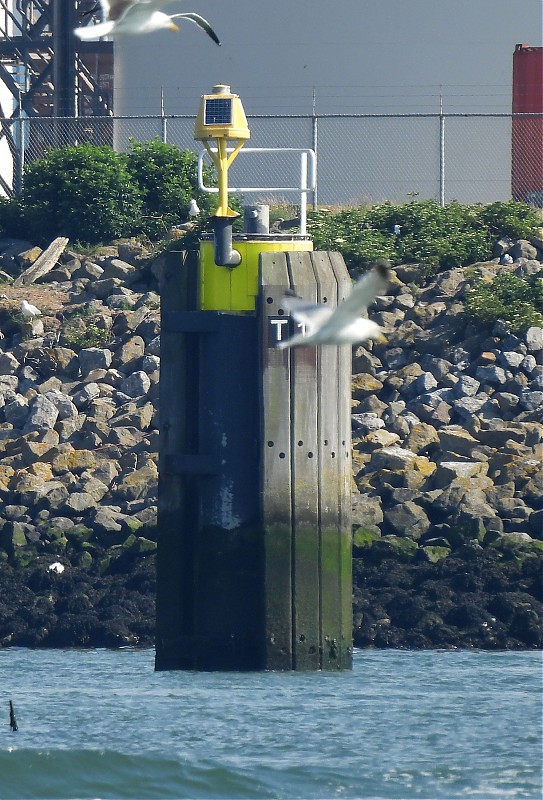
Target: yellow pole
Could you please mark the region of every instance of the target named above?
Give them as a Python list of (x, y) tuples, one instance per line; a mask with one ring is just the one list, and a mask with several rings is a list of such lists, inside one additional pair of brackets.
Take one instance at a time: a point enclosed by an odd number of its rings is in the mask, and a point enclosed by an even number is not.
[(217, 168), (218, 176), (218, 183), (219, 193), (218, 198), (219, 202), (216, 212), (216, 216), (226, 217), (230, 216), (228, 205), (228, 167), (227, 140), (223, 138), (217, 138), (218, 158)]
[(217, 138), (217, 152), (214, 152), (211, 148), (208, 141), (204, 141), (204, 145), (214, 164), (217, 172), (218, 180), (218, 206), (215, 212), (215, 216), (222, 217), (238, 217), (238, 213), (229, 208), (228, 203), (228, 170), (234, 160), (244, 144), (243, 140), (238, 141), (232, 153), (229, 156), (227, 152), (228, 140), (225, 138)]

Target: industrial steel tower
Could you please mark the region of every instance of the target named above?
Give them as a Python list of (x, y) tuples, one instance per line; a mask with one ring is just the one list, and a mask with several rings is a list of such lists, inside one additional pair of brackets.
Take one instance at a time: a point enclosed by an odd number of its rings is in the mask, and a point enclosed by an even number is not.
[[(21, 144), (15, 141), (12, 121), (26, 117), (71, 117), (108, 116), (112, 115), (113, 65), (113, 42), (81, 42), (73, 34), (74, 28), (88, 20), (96, 13), (98, 5), (94, 0), (0, 0), (0, 145), (7, 145), (16, 162)], [(0, 175), (0, 185), (10, 193)]]

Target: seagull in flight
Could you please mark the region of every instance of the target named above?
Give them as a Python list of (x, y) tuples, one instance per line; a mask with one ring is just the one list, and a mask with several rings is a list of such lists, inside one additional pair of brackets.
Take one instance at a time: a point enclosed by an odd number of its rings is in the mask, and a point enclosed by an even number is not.
[(298, 296), (287, 296), (283, 297), (282, 305), (303, 328), (302, 332), (285, 341), (278, 342), (277, 347), (282, 349), (301, 346), (353, 344), (381, 336), (382, 332), (378, 324), (361, 316), (374, 299), (385, 292), (390, 278), (390, 263), (381, 259), (376, 261), (372, 269), (366, 273), (355, 283), (350, 294), (334, 309), (327, 305), (308, 303)]
[(172, 20), (179, 18), (188, 19), (200, 27), (216, 44), (220, 46), (220, 41), (209, 23), (197, 13), (190, 12), (168, 15), (159, 10), (173, 0), (100, 0), (104, 21), (96, 25), (80, 27), (74, 30), (74, 34), (82, 40), (90, 40), (109, 35), (114, 36), (120, 34), (143, 34), (163, 29), (178, 31), (179, 27)]

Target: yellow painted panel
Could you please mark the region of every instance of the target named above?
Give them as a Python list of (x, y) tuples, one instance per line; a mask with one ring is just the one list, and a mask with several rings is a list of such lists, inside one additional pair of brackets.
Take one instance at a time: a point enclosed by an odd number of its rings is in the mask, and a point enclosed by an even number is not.
[(233, 246), (241, 255), (241, 263), (235, 268), (214, 265), (214, 247), (212, 241), (200, 242), (200, 309), (205, 310), (238, 311), (255, 311), (258, 288), (258, 277), (259, 257), (262, 252), (305, 252), (314, 250), (310, 240), (299, 240), (281, 241), (277, 240), (263, 241), (233, 241)]

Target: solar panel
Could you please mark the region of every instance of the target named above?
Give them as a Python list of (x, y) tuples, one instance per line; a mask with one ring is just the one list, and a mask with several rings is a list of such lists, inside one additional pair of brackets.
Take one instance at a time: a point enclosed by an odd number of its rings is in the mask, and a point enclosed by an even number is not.
[(205, 106), (205, 125), (228, 125), (232, 124), (232, 98), (220, 98), (214, 99), (206, 99)]

